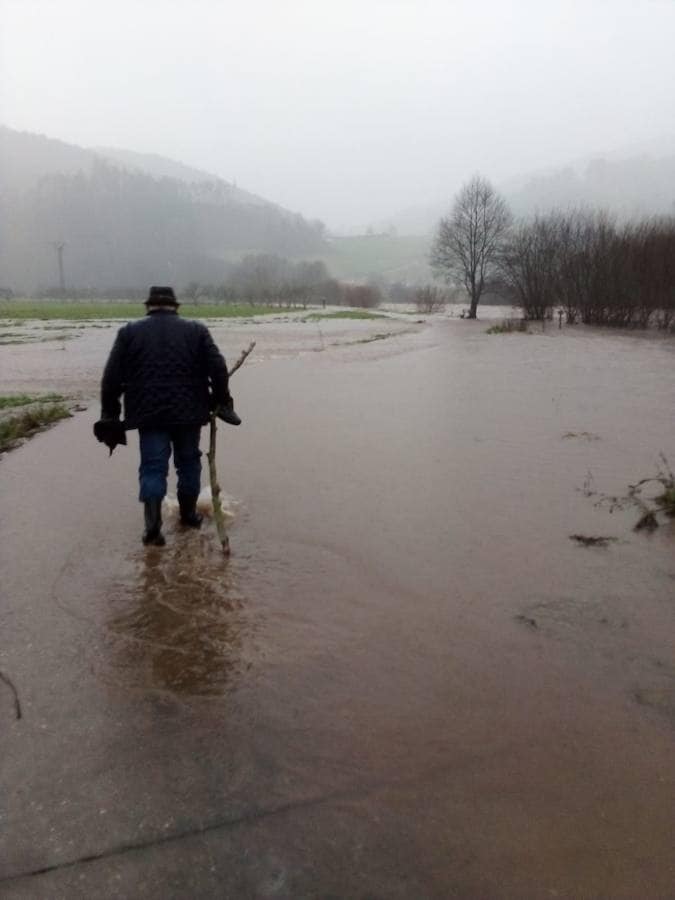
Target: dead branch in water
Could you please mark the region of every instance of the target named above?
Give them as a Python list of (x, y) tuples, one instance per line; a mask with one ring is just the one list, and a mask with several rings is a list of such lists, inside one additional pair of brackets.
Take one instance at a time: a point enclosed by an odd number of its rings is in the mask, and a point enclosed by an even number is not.
[(568, 537), (582, 546), (589, 547), (607, 547), (609, 544), (618, 540), (616, 537), (608, 536), (590, 536), (579, 534), (572, 534)]
[(13, 693), (16, 719), (19, 720), (22, 718), (22, 710), (17, 690), (10, 678), (0, 671), (0, 680), (8, 686)]
[[(216, 413), (214, 409), (210, 415), (209, 449), (207, 455), (209, 470), (213, 508), (214, 519), (224, 555), (229, 556), (230, 552), (229, 539), (227, 533), (224, 514), (220, 497), (221, 491), (216, 468), (216, 436), (217, 430)], [(243, 350), (238, 359), (228, 372), (229, 378), (240, 368), (255, 347), (255, 341), (252, 341), (247, 349)]]
[[(582, 491), (587, 497), (596, 498), (595, 507), (608, 507), (610, 513), (617, 509), (623, 509), (630, 506), (636, 507), (642, 515), (634, 527), (635, 531), (647, 530), (651, 531), (659, 527), (659, 514), (671, 518), (675, 518), (675, 478), (665, 454), (661, 453), (656, 475), (639, 480), (636, 484), (629, 485), (627, 494), (622, 496), (605, 495), (592, 488), (592, 477), (589, 472)], [(645, 492), (651, 484), (652, 487), (660, 486), (662, 492), (655, 496)]]

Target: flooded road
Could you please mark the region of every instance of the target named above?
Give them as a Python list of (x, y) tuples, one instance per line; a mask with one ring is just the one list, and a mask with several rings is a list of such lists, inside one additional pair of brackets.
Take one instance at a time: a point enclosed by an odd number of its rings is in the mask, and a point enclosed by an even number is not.
[[(212, 522), (199, 533), (183, 533), (169, 510), (166, 549), (141, 547), (141, 506), (136, 502), (137, 437), (111, 457), (90, 437), (97, 405), (0, 459), (2, 584), (0, 669), (16, 687), (23, 717), (17, 720), (10, 690), (0, 683), (0, 897), (102, 897), (671, 898), (675, 881), (675, 527), (670, 523), (649, 536), (632, 532), (636, 511), (597, 509), (581, 488), (590, 481), (604, 494), (624, 494), (629, 484), (654, 473), (660, 451), (675, 464), (675, 341), (577, 329), (541, 334), (486, 335), (486, 323), (441, 320), (421, 327), (401, 322), (399, 336), (364, 342), (391, 323), (322, 324), (321, 340), (302, 325), (274, 326), (232, 384), (244, 426), (219, 430), (219, 469), (232, 516), (230, 562), (220, 556)], [(73, 341), (32, 372), (32, 345), (2, 360), (15, 388), (94, 391), (114, 331), (99, 331)], [(245, 344), (253, 327), (213, 331), (231, 360)], [(608, 547), (580, 547), (571, 534), (613, 536)]]

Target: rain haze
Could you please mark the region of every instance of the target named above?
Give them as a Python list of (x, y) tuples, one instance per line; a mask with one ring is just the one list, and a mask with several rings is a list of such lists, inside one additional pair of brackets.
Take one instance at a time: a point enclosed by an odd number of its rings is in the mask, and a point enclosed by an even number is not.
[(600, 153), (672, 145), (675, 98), (675, 4), (662, 0), (571, 2), (337, 2), (118, 2), (114, 4), (1, 0), (1, 121), (15, 129), (38, 132), (86, 147), (107, 146), (160, 154), (212, 173), (337, 230), (355, 230), (386, 221), (408, 207), (445, 204), (466, 178), (478, 170), (498, 183), (518, 175)]

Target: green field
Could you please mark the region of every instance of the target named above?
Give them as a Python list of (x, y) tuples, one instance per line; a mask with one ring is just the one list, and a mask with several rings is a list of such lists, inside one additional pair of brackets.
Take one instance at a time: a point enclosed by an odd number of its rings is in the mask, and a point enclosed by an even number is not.
[[(120, 319), (127, 320), (141, 317), (145, 312), (143, 302), (99, 302), (27, 301), (0, 301), (0, 319), (7, 319), (15, 322), (27, 320), (101, 320)], [(286, 310), (277, 306), (242, 304), (214, 304), (210, 305), (185, 303), (180, 305), (180, 312), (184, 317), (197, 319), (249, 317), (256, 315), (278, 314)]]
[(390, 282), (400, 281), (405, 282), (423, 283), (432, 279), (428, 263), (430, 238), (422, 236), (399, 236), (383, 234), (335, 237), (330, 240), (330, 249), (321, 257), (335, 277), (343, 279), (355, 279), (382, 278)]

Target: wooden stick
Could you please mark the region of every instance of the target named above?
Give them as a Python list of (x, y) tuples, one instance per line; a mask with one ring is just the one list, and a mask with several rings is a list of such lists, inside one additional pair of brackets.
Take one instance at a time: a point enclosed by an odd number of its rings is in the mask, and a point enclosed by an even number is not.
[[(210, 415), (210, 425), (209, 450), (207, 454), (209, 469), (214, 519), (224, 555), (230, 556), (230, 548), (222, 505), (220, 497), (221, 489), (218, 479), (216, 465), (216, 435), (217, 431), (216, 418), (217, 418), (215, 409)], [(252, 341), (247, 349), (243, 351), (228, 373), (230, 377), (241, 367), (255, 346), (255, 341)]]
[(243, 351), (238, 359), (234, 365), (229, 369), (228, 374), (230, 378), (243, 364), (254, 348), (257, 342), (252, 341), (247, 349)]

